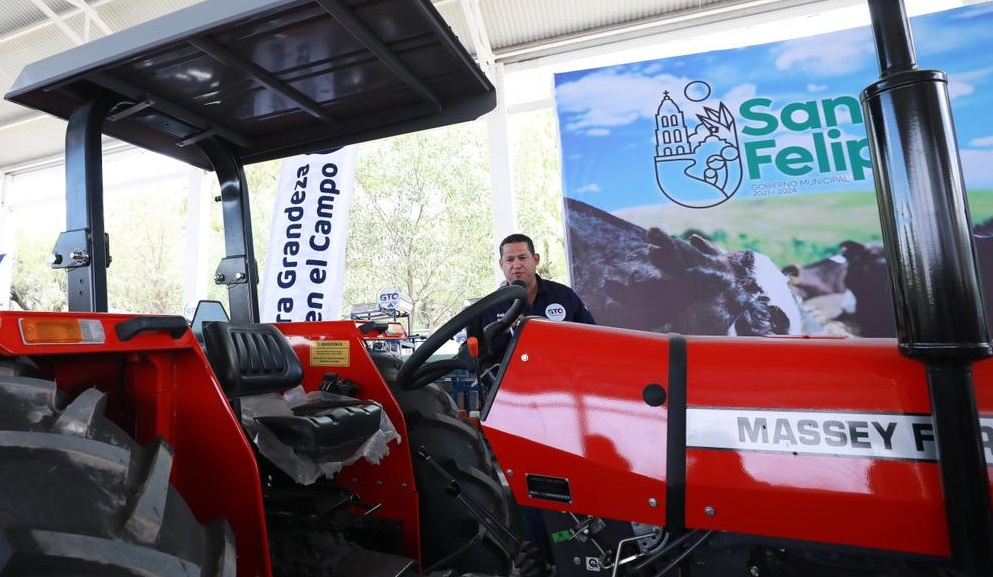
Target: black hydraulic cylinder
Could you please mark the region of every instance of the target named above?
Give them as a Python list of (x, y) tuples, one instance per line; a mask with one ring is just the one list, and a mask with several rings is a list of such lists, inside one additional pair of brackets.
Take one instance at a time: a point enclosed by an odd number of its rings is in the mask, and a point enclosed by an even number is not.
[(909, 26), (902, 0), (868, 0), (881, 75), (879, 80), (866, 88), (861, 95), (872, 158), (882, 230), (896, 316), (900, 353), (924, 361), (928, 378), (938, 458), (953, 564), (968, 575), (993, 575), (993, 516), (970, 363), (993, 354), (990, 345), (970, 219), (944, 72), (917, 69)]

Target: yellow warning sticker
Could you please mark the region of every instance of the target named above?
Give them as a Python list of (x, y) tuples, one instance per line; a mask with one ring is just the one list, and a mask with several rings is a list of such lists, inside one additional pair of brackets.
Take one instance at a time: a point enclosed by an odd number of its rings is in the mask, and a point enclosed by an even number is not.
[(310, 354), (310, 364), (313, 366), (335, 366), (346, 367), (350, 365), (349, 348), (349, 340), (326, 340), (324, 341), (315, 341), (311, 343)]

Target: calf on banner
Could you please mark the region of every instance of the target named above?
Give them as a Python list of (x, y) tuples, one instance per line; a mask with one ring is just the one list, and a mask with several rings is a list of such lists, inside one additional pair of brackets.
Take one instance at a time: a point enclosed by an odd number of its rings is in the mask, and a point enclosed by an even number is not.
[(316, 321), (339, 319), (342, 306), (345, 250), (349, 215), (355, 176), (356, 147), (347, 147), (327, 153), (302, 155), (283, 160), (274, 207), (268, 254), (262, 282), (260, 317), (263, 322)]

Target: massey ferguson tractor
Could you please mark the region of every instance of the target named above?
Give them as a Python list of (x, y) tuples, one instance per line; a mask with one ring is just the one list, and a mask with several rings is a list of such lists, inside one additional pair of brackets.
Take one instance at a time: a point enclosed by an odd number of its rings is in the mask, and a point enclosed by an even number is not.
[[(408, 574), (651, 576), (677, 575), (993, 575), (989, 463), (993, 461), (993, 366), (958, 155), (943, 73), (917, 69), (907, 17), (898, 1), (870, 0), (881, 75), (863, 94), (898, 326), (898, 339), (691, 337), (526, 318), (515, 327), (505, 354), (495, 354), (494, 340), (511, 329), (527, 292), (517, 286), (503, 287), (457, 314), (403, 361), (368, 344), (389, 335), (388, 324), (357, 321), (260, 323), (244, 165), (476, 118), (495, 106), (495, 91), (427, 0), (211, 0), (27, 66), (5, 98), (66, 119), (67, 226), (53, 250), (53, 267), (67, 269), (69, 312), (0, 312), (0, 575), (398, 576)], [(214, 171), (219, 181), (227, 251), (214, 276), (228, 291), (227, 313), (203, 303), (195, 318), (108, 313), (106, 268), (111, 261), (102, 212), (101, 139), (104, 134)], [(478, 430), (460, 420), (435, 380), (456, 369), (468, 369), (489, 387)], [(552, 559), (521, 538), (516, 506), (543, 512)], [(434, 351), (463, 328), (469, 336), (456, 356), (439, 360)], [(512, 311), (491, 326), (481, 324), (488, 308), (510, 302)]]

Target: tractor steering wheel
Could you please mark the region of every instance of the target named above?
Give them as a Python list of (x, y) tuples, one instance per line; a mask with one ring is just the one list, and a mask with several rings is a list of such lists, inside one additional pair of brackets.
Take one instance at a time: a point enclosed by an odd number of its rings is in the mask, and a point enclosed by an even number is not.
[[(401, 366), (396, 377), (396, 383), (402, 390), (412, 390), (426, 386), (451, 371), (463, 368), (472, 369), (475, 363), (470, 357), (467, 342), (461, 345), (457, 354), (449, 359), (428, 362), (429, 358), (448, 341), (464, 328), (467, 329), (467, 337), (475, 337), (479, 345), (479, 355), (476, 361), (480, 363), (493, 361), (494, 352), (491, 348), (493, 339), (509, 329), (520, 314), (528, 298), (527, 290), (522, 283), (505, 286), (485, 296), (461, 311), (428, 337)], [(499, 319), (483, 327), (482, 320), (489, 310), (497, 305), (509, 301), (514, 301), (507, 312)]]

